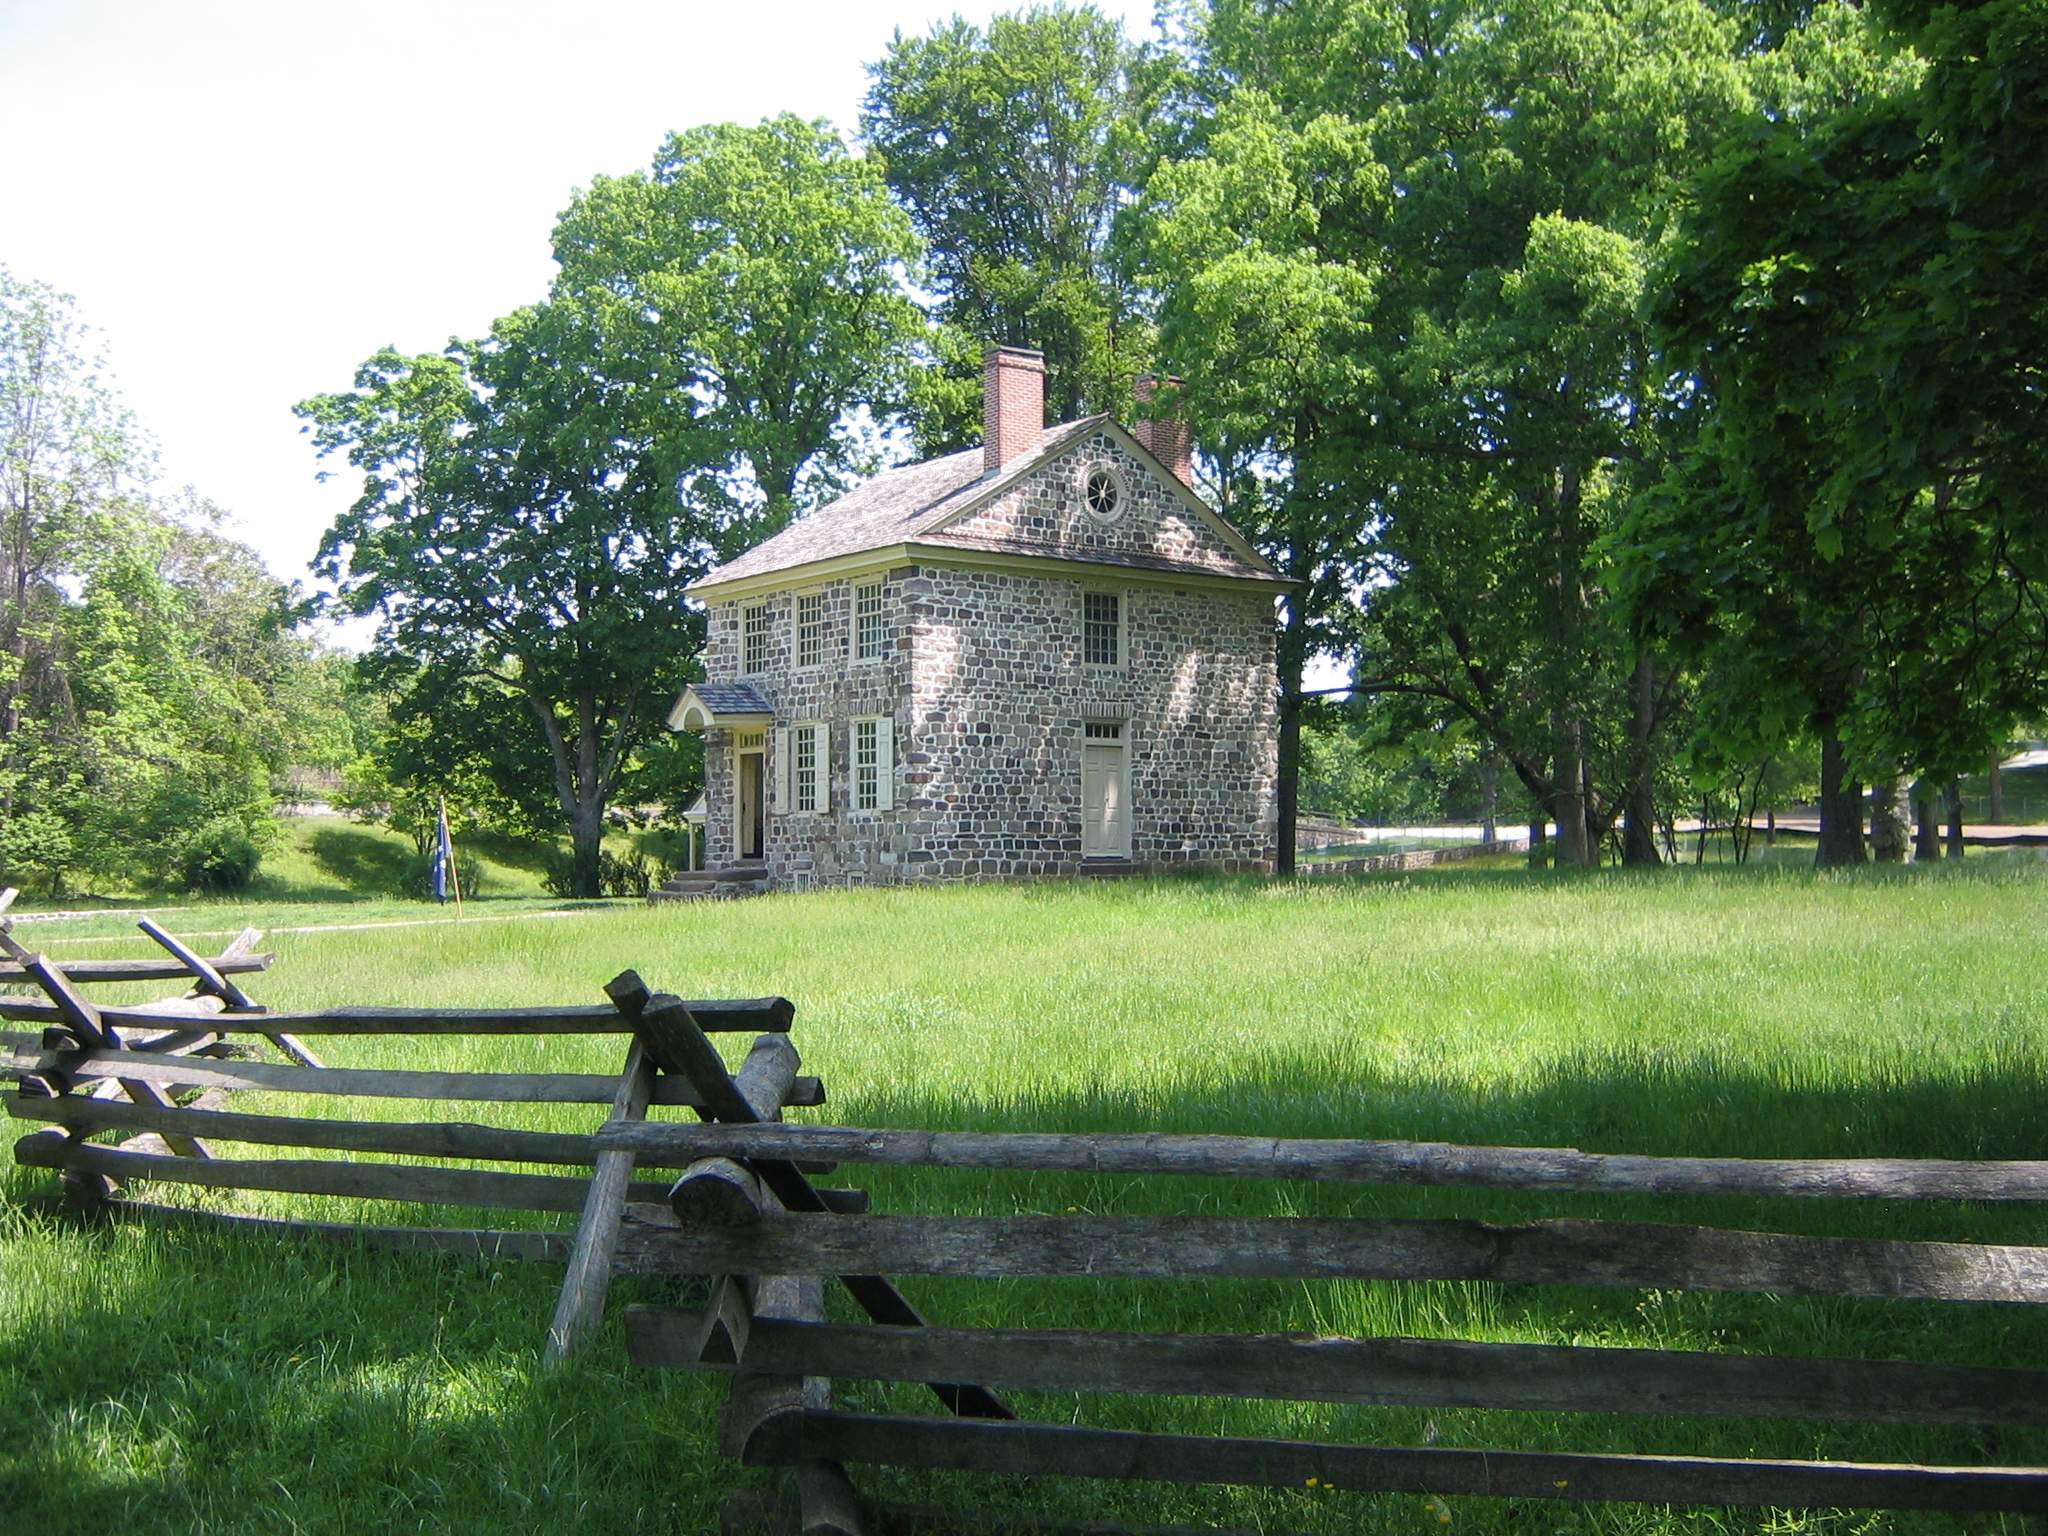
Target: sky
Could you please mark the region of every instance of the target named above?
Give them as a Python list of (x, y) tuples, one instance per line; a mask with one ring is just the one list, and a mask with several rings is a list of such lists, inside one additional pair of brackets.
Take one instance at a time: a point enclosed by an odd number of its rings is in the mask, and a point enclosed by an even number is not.
[[(158, 443), (163, 487), (190, 484), (231, 511), (234, 533), (257, 548), (280, 579), (303, 579), (322, 532), (353, 495), (347, 468), (326, 484), (291, 407), (306, 396), (348, 387), (356, 365), (382, 345), (429, 351), (543, 295), (552, 274), (549, 231), (576, 186), (645, 166), (667, 133), (725, 119), (750, 122), (787, 111), (853, 128), (867, 74), (897, 29), (915, 35), (958, 12), (977, 22), (1017, 4), (928, 4), (921, 0), (501, 0), (0, 0), (0, 266), (73, 295), (79, 316), (99, 332), (124, 400)], [(1153, 0), (1097, 0), (1139, 36), (1149, 34)]]

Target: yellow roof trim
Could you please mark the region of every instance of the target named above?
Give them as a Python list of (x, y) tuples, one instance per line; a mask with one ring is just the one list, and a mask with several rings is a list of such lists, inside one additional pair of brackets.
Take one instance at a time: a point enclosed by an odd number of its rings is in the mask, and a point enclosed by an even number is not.
[(702, 583), (687, 589), (687, 594), (706, 602), (727, 602), (814, 586), (821, 582), (851, 578), (908, 564), (1009, 571), (1026, 575), (1063, 575), (1100, 582), (1116, 581), (1153, 586), (1197, 588), (1207, 590), (1268, 590), (1278, 594), (1299, 585), (1277, 575), (1255, 576), (1185, 570), (1166, 570), (1101, 561), (1079, 560), (1059, 556), (986, 551), (951, 545), (910, 541), (719, 583)]
[[(1155, 478), (1237, 555), (1256, 570), (1273, 573), (1269, 579), (1284, 580), (1240, 531), (1206, 502), (1115, 419), (1106, 415), (1089, 421), (1086, 428), (1038, 457), (1028, 466), (1034, 472), (1056, 458), (1072, 452), (1094, 432), (1107, 432), (1129, 453), (1150, 469)], [(1014, 485), (1014, 479), (995, 484), (923, 531), (926, 535), (938, 533), (985, 509), (991, 500)]]

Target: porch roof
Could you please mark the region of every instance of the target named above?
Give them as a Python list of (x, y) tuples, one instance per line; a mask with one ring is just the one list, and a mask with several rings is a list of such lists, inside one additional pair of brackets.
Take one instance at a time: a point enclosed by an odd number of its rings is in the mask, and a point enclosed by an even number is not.
[(680, 731), (765, 726), (773, 720), (773, 710), (768, 701), (752, 684), (737, 682), (720, 683), (700, 682), (687, 686), (669, 713), (668, 722), (671, 728)]

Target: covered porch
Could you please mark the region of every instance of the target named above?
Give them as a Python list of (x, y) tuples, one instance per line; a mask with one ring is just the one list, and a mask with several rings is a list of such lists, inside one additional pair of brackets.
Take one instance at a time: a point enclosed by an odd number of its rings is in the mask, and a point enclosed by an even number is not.
[(703, 859), (700, 865), (716, 885), (749, 885), (757, 878), (765, 882), (766, 869), (768, 739), (775, 715), (769, 700), (752, 684), (703, 682), (687, 686), (668, 715), (668, 724), (677, 731), (698, 731), (705, 735), (705, 790), (692, 818), (702, 830)]

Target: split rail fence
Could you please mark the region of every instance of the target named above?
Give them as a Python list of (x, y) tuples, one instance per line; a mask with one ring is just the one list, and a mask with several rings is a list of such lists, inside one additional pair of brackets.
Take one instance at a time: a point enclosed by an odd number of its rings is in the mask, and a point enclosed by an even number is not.
[[(1057, 1215), (876, 1215), (862, 1191), (819, 1188), (811, 1176), (839, 1164), (1573, 1193), (1948, 1202), (2048, 1202), (2048, 1162), (1705, 1159), (1418, 1143), (1166, 1135), (971, 1133), (782, 1124), (782, 1108), (823, 1103), (823, 1085), (799, 1074), (787, 999), (684, 1002), (622, 974), (594, 1008), (262, 1011), (229, 978), (265, 967), (250, 934), (207, 961), (150, 927), (170, 960), (59, 966), (0, 936), (0, 978), (33, 982), (42, 997), (0, 995), (0, 1018), (44, 1025), (42, 1036), (0, 1035), (10, 1114), (46, 1125), (17, 1144), (18, 1160), (62, 1171), (74, 1197), (131, 1214), (193, 1219), (130, 1197), (107, 1202), (108, 1185), (161, 1181), (471, 1207), (580, 1211), (575, 1233), (321, 1224), (214, 1215), (225, 1224), (564, 1262), (566, 1277), (543, 1352), (558, 1359), (589, 1341), (614, 1273), (708, 1276), (706, 1306), (627, 1308), (627, 1347), (638, 1364), (729, 1374), (719, 1444), (742, 1464), (788, 1469), (779, 1502), (730, 1506), (736, 1528), (760, 1518), (813, 1535), (994, 1527), (984, 1514), (927, 1521), (861, 1499), (844, 1468), (861, 1462), (966, 1472), (1565, 1500), (2048, 1512), (2048, 1466), (1902, 1464), (1367, 1445), (1135, 1432), (1023, 1419), (995, 1389), (1607, 1414), (2048, 1427), (2048, 1371), (2030, 1368), (1439, 1340), (942, 1327), (928, 1324), (889, 1276), (1461, 1281), (2037, 1305), (2048, 1301), (2048, 1247), (1813, 1236), (1637, 1221)], [(382, 1034), (616, 1033), (629, 1037), (619, 1075), (380, 1071), (314, 1066), (303, 1036)], [(608, 1117), (587, 1135), (348, 1118), (350, 1100), (368, 1098), (609, 1104)], [(227, 1158), (211, 1142), (578, 1168), (573, 1176), (319, 1158)], [(833, 1405), (833, 1381), (924, 1383), (939, 1412), (857, 1411)], [(94, 1007), (79, 985), (160, 975), (190, 982), (186, 997), (137, 1008)], [(334, 1117), (241, 1113), (221, 1107), (238, 1089), (328, 1095)], [(234, 1032), (271, 1038), (290, 1061), (265, 1063), (222, 1054)], [(731, 1030), (759, 1032), (736, 1075), (711, 1037)], [(826, 1285), (843, 1287), (868, 1323), (828, 1321)], [(652, 1106), (688, 1108), (700, 1122), (648, 1119)]]

